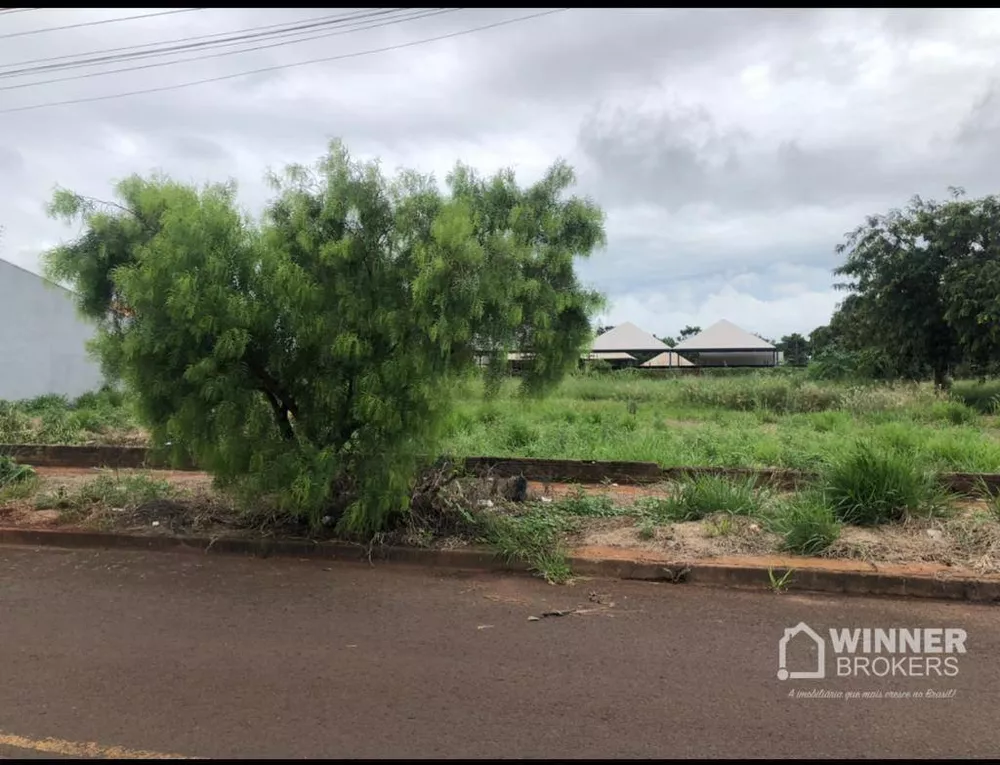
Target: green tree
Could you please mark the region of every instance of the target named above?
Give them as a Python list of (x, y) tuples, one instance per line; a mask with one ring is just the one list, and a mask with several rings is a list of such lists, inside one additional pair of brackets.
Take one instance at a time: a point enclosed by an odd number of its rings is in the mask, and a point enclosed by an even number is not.
[(600, 305), (600, 296), (578, 285), (573, 258), (589, 256), (604, 240), (602, 211), (589, 201), (564, 195), (575, 179), (569, 166), (557, 162), (536, 185), (520, 189), (510, 171), (485, 179), (460, 164), (447, 180), (451, 194), (443, 195), (431, 178), (407, 171), (386, 179), (376, 163), (355, 162), (336, 141), (314, 171), (296, 166), (271, 179), (278, 194), (259, 223), (239, 211), (232, 184), (197, 189), (162, 178), (131, 178), (117, 186), (118, 202), (108, 206), (61, 191), (53, 200), (51, 213), (84, 222), (83, 235), (46, 255), (50, 274), (71, 281), (80, 295), (80, 309), (102, 325), (97, 352), (130, 386), (156, 444), (173, 443), (242, 497), (268, 496), (282, 508), (317, 519), (337, 515), (341, 529), (364, 534), (382, 528), (406, 507), (421, 455), (432, 454), (447, 418), (450, 384), (471, 371), (483, 354), (498, 368), (513, 347), (534, 354), (521, 380), (525, 394), (543, 394), (574, 366), (591, 335), (590, 320)]
[(658, 337), (659, 340), (672, 349), (677, 344), (677, 340), (671, 336), (665, 336), (661, 337)]
[(799, 333), (794, 333), (783, 337), (776, 346), (784, 355), (784, 362), (789, 365), (796, 366), (804, 366), (808, 363), (810, 352), (809, 341)]
[(683, 328), (678, 334), (677, 339), (680, 342), (690, 337), (692, 337), (698, 334), (702, 331), (701, 327), (688, 325)]
[[(969, 353), (984, 361), (995, 355), (996, 348), (990, 334), (991, 299), (990, 290), (997, 283), (991, 264), (996, 255), (997, 201), (992, 197), (976, 200), (962, 200), (963, 191), (953, 188), (953, 198), (945, 204), (914, 198), (904, 210), (892, 210), (887, 215), (871, 216), (836, 249), (847, 257), (845, 263), (834, 272), (849, 279), (839, 286), (855, 295), (852, 322), (855, 337), (866, 349), (879, 353), (890, 375), (919, 378), (929, 373), (940, 386), (947, 383), (949, 370)], [(978, 293), (974, 287), (977, 283), (984, 285)]]

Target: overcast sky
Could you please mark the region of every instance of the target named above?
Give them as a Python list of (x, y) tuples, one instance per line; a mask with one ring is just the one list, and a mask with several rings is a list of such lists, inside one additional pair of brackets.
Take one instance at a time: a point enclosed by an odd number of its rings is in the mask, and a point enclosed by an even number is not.
[[(867, 214), (902, 205), (914, 194), (942, 198), (950, 186), (964, 186), (971, 194), (993, 193), (1000, 150), (1000, 94), (994, 91), (1000, 45), (1000, 13), (996, 10), (572, 10), (408, 47), (149, 94), (19, 111), (23, 107), (144, 90), (297, 62), (387, 48), (522, 17), (544, 9), (454, 10), (419, 19), (419, 9), (373, 17), (377, 9), (202, 10), (25, 35), (15, 33), (154, 12), (141, 9), (32, 11), (0, 14), (0, 222), (5, 228), (0, 257), (38, 271), (38, 254), (74, 232), (45, 217), (43, 207), (56, 185), (107, 199), (115, 179), (160, 169), (183, 181), (238, 180), (246, 206), (258, 210), (269, 194), (261, 179), (266, 168), (316, 160), (331, 137), (342, 137), (355, 154), (444, 175), (459, 158), (485, 172), (511, 165), (529, 183), (560, 155), (577, 167), (580, 192), (592, 196), (608, 213), (609, 247), (579, 267), (583, 277), (612, 300), (604, 322), (631, 321), (655, 334), (674, 334), (686, 324), (706, 326), (723, 317), (768, 337), (808, 331), (827, 321), (839, 297), (831, 288), (835, 244)], [(167, 56), (112, 60), (99, 66), (54, 69), (79, 55), (120, 56), (163, 42), (203, 45)], [(367, 13), (280, 37), (260, 37), (223, 48), (227, 33), (274, 34), (283, 25)], [(50, 68), (12, 76), (13, 69)]]

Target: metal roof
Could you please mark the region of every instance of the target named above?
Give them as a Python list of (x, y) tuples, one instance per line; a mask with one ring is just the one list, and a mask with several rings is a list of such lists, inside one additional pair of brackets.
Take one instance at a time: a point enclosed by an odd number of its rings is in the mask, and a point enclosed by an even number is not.
[(694, 336), (678, 343), (674, 349), (678, 351), (721, 351), (730, 350), (734, 351), (767, 350), (774, 351), (775, 347), (762, 339), (744, 330), (727, 320), (723, 319)]
[(652, 359), (640, 365), (643, 368), (694, 367), (693, 363), (674, 352), (670, 351), (659, 354)]
[(669, 350), (669, 346), (630, 322), (625, 322), (604, 333), (595, 339), (592, 348), (592, 352), (631, 352), (664, 351)]

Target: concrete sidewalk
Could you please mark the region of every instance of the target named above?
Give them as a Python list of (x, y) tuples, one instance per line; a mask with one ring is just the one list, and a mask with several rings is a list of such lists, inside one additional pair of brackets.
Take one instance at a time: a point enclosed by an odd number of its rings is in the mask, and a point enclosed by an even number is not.
[[(170, 755), (216, 758), (805, 757), (955, 757), (1000, 755), (1000, 731), (995, 724), (995, 689), (1000, 686), (1000, 622), (996, 608), (944, 603), (756, 594), (642, 583), (586, 581), (558, 588), (528, 578), (434, 573), (403, 567), (109, 551), (0, 548), (0, 757), (116, 757)], [(968, 640), (957, 677), (778, 680), (778, 640), (802, 620), (824, 635), (830, 627), (955, 627), (967, 630)], [(956, 691), (952, 698), (793, 698), (790, 691), (888, 691)]]

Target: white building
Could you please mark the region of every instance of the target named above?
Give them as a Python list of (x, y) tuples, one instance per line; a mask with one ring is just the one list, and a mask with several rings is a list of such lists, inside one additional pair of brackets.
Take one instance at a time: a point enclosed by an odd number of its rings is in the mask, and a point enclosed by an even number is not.
[(73, 293), (31, 272), (0, 259), (0, 400), (19, 400), (47, 394), (58, 394), (75, 397), (98, 388), (104, 383), (99, 366), (87, 353), (86, 344), (95, 334), (96, 328), (78, 314)]

